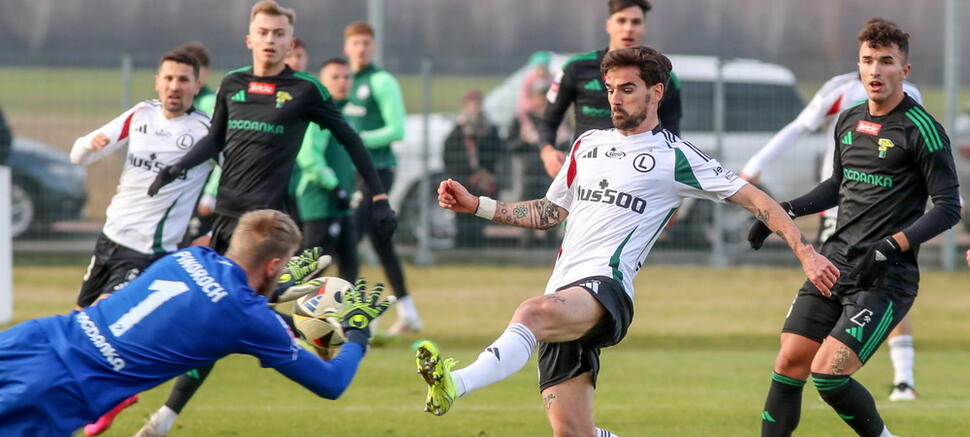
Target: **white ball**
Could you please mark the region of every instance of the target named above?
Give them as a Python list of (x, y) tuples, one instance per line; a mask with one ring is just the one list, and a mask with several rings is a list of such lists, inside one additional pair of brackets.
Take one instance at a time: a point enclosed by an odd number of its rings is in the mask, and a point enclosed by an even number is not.
[(345, 339), (339, 335), (331, 324), (326, 321), (326, 315), (341, 312), (343, 305), (343, 293), (353, 288), (352, 284), (345, 280), (335, 277), (322, 277), (315, 280), (321, 283), (318, 289), (298, 299), (293, 308), (293, 316), (295, 325), (302, 336), (309, 342), (320, 348), (324, 348), (338, 346), (344, 343)]

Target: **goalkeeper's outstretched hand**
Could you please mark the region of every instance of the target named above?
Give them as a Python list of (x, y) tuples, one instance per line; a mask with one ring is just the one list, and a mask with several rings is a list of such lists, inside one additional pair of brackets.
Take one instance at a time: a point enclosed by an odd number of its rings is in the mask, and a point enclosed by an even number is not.
[(380, 283), (376, 284), (369, 294), (366, 290), (366, 280), (360, 277), (356, 282), (354, 288), (343, 293), (343, 307), (341, 311), (328, 317), (328, 321), (332, 324), (347, 341), (358, 343), (362, 345), (366, 345), (371, 334), (369, 327), (372, 321), (380, 316), (396, 302), (395, 296), (388, 296), (386, 300), (381, 300), (384, 289), (384, 285)]
[(330, 255), (322, 255), (323, 249), (319, 247), (304, 250), (291, 258), (280, 277), (275, 291), (270, 302), (276, 303), (294, 300), (316, 289), (310, 280), (320, 275), (325, 268), (330, 265), (332, 259)]

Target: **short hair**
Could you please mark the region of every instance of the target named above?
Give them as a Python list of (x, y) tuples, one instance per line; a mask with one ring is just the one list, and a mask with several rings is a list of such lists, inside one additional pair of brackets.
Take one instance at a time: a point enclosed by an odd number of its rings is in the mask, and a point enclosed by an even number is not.
[(200, 63), (198, 59), (189, 52), (180, 50), (175, 50), (164, 53), (161, 57), (158, 64), (159, 68), (165, 61), (170, 61), (191, 66), (196, 80), (199, 76), (200, 70)]
[(370, 24), (361, 21), (357, 21), (347, 25), (344, 31), (344, 38), (346, 39), (352, 36), (361, 35), (367, 35), (373, 37), (375, 36), (375, 32), (373, 28)]
[(302, 48), (306, 51), (307, 47), (306, 43), (302, 39), (295, 37), (293, 38), (294, 44), (294, 49), (301, 48)]
[(664, 55), (655, 49), (645, 46), (636, 46), (609, 51), (605, 56), (601, 65), (601, 72), (604, 76), (610, 69), (630, 66), (638, 68), (640, 72), (640, 76), (648, 87), (660, 83), (667, 86), (672, 68), (670, 60)]
[(256, 268), (274, 258), (282, 258), (287, 259), (299, 248), (302, 238), (301, 232), (291, 218), (283, 212), (267, 209), (250, 211), (240, 217), (232, 235), (227, 253), (247, 262), (249, 267)]
[(870, 18), (860, 31), (857, 37), (860, 44), (864, 43), (873, 48), (888, 47), (895, 43), (904, 56), (908, 58), (908, 42), (910, 35), (899, 28), (895, 23), (882, 18)]
[(332, 64), (342, 65), (345, 66), (349, 66), (349, 62), (341, 57), (334, 57), (326, 60), (320, 65), (319, 70), (321, 70)]
[(177, 50), (189, 53), (197, 59), (201, 67), (208, 68), (210, 64), (210, 58), (204, 45), (199, 42), (190, 42), (178, 48)]
[(624, 9), (631, 7), (639, 7), (643, 11), (644, 15), (652, 9), (652, 5), (646, 0), (608, 0), (609, 14), (610, 16)]
[(295, 21), (295, 12), (293, 9), (280, 6), (275, 0), (263, 0), (254, 5), (251, 11), (251, 21), (253, 21), (258, 14), (266, 14), (272, 16), (285, 16), (288, 20), (290, 25), (293, 25)]

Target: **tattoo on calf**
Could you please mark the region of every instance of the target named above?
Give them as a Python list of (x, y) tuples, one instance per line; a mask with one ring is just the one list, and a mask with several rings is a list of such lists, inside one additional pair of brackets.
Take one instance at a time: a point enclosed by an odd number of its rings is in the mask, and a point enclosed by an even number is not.
[(544, 405), (544, 407), (547, 411), (551, 408), (553, 400), (558, 397), (554, 394), (550, 393), (549, 395), (543, 397)]
[(563, 304), (567, 304), (567, 299), (562, 296), (555, 294), (550, 294), (544, 296), (546, 299)]

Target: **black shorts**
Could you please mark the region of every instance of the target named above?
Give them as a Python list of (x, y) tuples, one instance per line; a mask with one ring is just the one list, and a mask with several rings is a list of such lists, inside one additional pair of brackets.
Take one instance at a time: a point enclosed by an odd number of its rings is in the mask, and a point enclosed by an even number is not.
[(633, 318), (633, 303), (621, 284), (611, 278), (603, 276), (594, 276), (579, 280), (558, 289), (557, 291), (578, 286), (585, 289), (604, 307), (606, 314), (596, 326), (579, 339), (562, 343), (539, 343), (538, 363), (540, 391), (590, 371), (595, 386), (600, 366), (600, 349), (618, 344), (625, 336)]
[(209, 246), (217, 252), (224, 255), (228, 248), (232, 234), (238, 223), (238, 218), (236, 218), (216, 213), (212, 226), (212, 235)]
[(124, 286), (131, 280), (135, 278), (154, 261), (165, 254), (158, 254), (146, 255), (123, 246), (111, 240), (102, 233), (97, 240), (95, 249), (78, 294), (77, 305), (81, 307), (85, 307), (95, 302), (99, 296), (105, 293), (110, 293)]
[(915, 300), (916, 293), (896, 290), (871, 288), (867, 289), (850, 288), (841, 290), (837, 287), (832, 297), (825, 297), (807, 280), (798, 293), (788, 313), (782, 332), (800, 335), (821, 343), (827, 336), (832, 336), (846, 345), (854, 351), (863, 363), (867, 361), (892, 330), (907, 313)]

